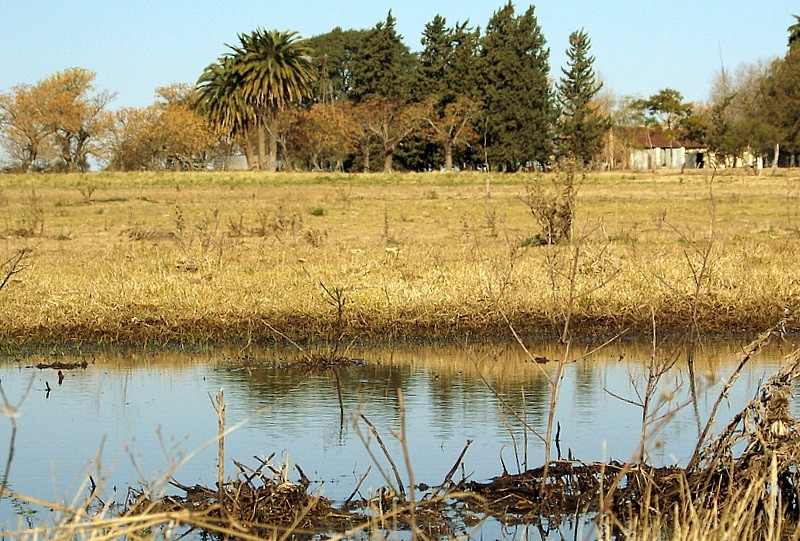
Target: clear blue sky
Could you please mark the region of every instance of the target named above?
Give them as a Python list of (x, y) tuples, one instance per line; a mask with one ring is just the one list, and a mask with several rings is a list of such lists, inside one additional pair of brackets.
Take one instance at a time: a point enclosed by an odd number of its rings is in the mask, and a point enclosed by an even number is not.
[[(226, 51), (225, 43), (236, 43), (237, 34), (259, 28), (299, 31), (306, 38), (336, 28), (371, 28), (392, 10), (406, 45), (418, 51), (423, 26), (439, 13), (451, 24), (466, 20), (483, 29), (493, 12), (505, 4), (504, 0), (387, 1), (231, 0), (0, 0), (0, 92), (7, 92), (14, 84), (35, 82), (67, 67), (78, 66), (97, 72), (97, 88), (118, 93), (112, 107), (149, 105), (154, 99), (155, 88), (178, 82), (194, 83), (204, 67)], [(723, 63), (729, 71), (742, 64), (784, 55), (793, 12), (800, 14), (798, 0), (677, 0), (670, 2), (635, 0), (543, 0), (532, 3), (550, 49), (551, 75), (558, 76), (564, 63), (569, 33), (583, 27), (591, 37), (596, 70), (616, 95), (648, 96), (667, 86), (678, 89), (688, 100), (706, 100), (713, 77)], [(514, 2), (519, 14), (528, 8), (529, 2)]]

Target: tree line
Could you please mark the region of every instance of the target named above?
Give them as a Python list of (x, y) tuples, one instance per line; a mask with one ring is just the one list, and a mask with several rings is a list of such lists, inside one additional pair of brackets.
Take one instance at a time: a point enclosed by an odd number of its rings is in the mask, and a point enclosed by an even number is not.
[(227, 155), (244, 155), (249, 169), (376, 171), (474, 168), (507, 171), (561, 167), (617, 167), (626, 164), (625, 155), (636, 143), (627, 127), (657, 129), (670, 140), (691, 140), (734, 159), (747, 153), (794, 164), (800, 149), (800, 16), (790, 28), (786, 55), (767, 64), (741, 67), (734, 75), (721, 71), (707, 103), (686, 103), (679, 91), (668, 87), (647, 98), (615, 98), (595, 76), (589, 35), (581, 29), (570, 34), (567, 61), (556, 78), (550, 74), (549, 51), (533, 6), (519, 14), (510, 1), (493, 13), (483, 30), (462, 22), (451, 25), (438, 15), (423, 28), (420, 52), (412, 52), (397, 32), (391, 11), (370, 30), (334, 30), (305, 40), (294, 32), (258, 29), (242, 34), (202, 71), (195, 84), (179, 84), (157, 89), (155, 103), (143, 108), (107, 109), (115, 95), (94, 88), (94, 72), (73, 67), (33, 84), (19, 85), (0, 95), (0, 139), (9, 169), (81, 171), (95, 163), (108, 170), (209, 169)]

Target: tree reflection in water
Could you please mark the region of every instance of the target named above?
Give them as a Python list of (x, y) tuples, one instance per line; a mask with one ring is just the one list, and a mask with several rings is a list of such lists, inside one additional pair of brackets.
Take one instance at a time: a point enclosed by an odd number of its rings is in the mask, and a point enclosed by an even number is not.
[[(13, 403), (34, 377), (33, 390), (22, 405), (16, 447), (9, 481), (18, 492), (42, 498), (70, 501), (88, 472), (99, 482), (104, 500), (124, 499), (121, 488), (155, 480), (167, 473), (180, 457), (198, 453), (172, 475), (182, 483), (213, 485), (216, 469), (216, 418), (208, 397), (224, 387), (229, 426), (244, 420), (244, 425), (226, 438), (227, 457), (243, 461), (272, 454), (300, 465), (321, 493), (333, 499), (346, 499), (372, 461), (352, 426), (362, 412), (375, 424), (395, 461), (402, 464), (402, 448), (392, 433), (400, 431), (399, 389), (404, 394), (408, 444), (415, 480), (434, 486), (442, 481), (468, 439), (474, 440), (455, 479), (465, 476), (481, 482), (501, 473), (503, 461), (511, 470), (525, 451), (520, 446), (527, 440), (530, 467), (541, 465), (542, 443), (534, 437), (524, 438), (517, 415), (539, 431), (546, 421), (549, 388), (540, 366), (533, 365), (515, 346), (482, 344), (465, 347), (425, 347), (350, 352), (365, 363), (320, 371), (287, 367), (285, 352), (252, 351), (246, 360), (221, 350), (202, 355), (174, 354), (117, 354), (95, 359), (86, 369), (66, 371), (62, 386), (56, 385), (56, 372), (31, 368), (36, 358), (0, 366), (0, 382)], [(583, 460), (629, 459), (637, 449), (642, 412), (606, 392), (630, 397), (632, 378), (651, 354), (650, 348), (627, 345), (582, 358), (567, 365), (556, 418), (561, 427), (561, 450)], [(686, 462), (697, 436), (694, 410), (680, 411), (659, 435), (662, 444), (649, 451), (656, 465)], [(736, 358), (739, 343), (709, 346), (705, 360), (698, 354), (695, 366), (704, 390), (697, 403), (701, 415), (711, 407), (707, 392), (716, 393)], [(731, 396), (729, 412), (737, 411), (752, 395), (759, 382), (773, 372), (782, 352), (766, 352), (744, 375)], [(361, 488), (365, 495), (386, 484), (374, 471)], [(6, 501), (0, 501), (0, 522), (6, 523), (18, 514)], [(559, 357), (551, 346), (530, 346), (534, 352), (549, 358)], [(9, 441), (9, 423), (0, 423), (0, 441)], [(52, 389), (48, 398), (43, 390), (48, 381)], [(720, 413), (720, 426), (728, 420)]]

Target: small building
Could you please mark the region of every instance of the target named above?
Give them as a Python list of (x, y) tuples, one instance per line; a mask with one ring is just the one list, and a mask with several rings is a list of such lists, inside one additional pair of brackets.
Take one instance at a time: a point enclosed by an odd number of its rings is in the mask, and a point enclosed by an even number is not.
[(249, 170), (246, 157), (243, 155), (228, 155), (226, 156), (220, 156), (214, 160), (213, 169), (219, 171), (247, 171)]
[(652, 127), (621, 127), (616, 129), (618, 133), (618, 139), (625, 145), (627, 153), (627, 168), (640, 171), (660, 169), (704, 168), (707, 164), (708, 156), (708, 149), (702, 145), (686, 138), (681, 133), (671, 134), (662, 128)]

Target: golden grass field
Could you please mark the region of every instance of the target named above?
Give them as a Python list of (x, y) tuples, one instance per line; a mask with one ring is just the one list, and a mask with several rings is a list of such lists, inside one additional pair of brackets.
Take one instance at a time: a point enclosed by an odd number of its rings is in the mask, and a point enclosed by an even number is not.
[(10, 352), (19, 347), (102, 345), (234, 344), (328, 340), (338, 335), (347, 340), (370, 342), (511, 337), (510, 324), (521, 335), (548, 339), (560, 335), (568, 318), (570, 336), (577, 339), (603, 338), (625, 331), (627, 336), (675, 335), (692, 328), (704, 334), (751, 333), (769, 327), (800, 302), (800, 172), (784, 170), (758, 177), (736, 170), (719, 173), (652, 174), (610, 173), (588, 176), (580, 182), (572, 243), (555, 246), (528, 246), (526, 241), (540, 231), (523, 199), (526, 182), (552, 184), (554, 176), (526, 174), (441, 173), (384, 175), (223, 173), (0, 175), (0, 262), (28, 249), (21, 267), (0, 292), (0, 342)]

